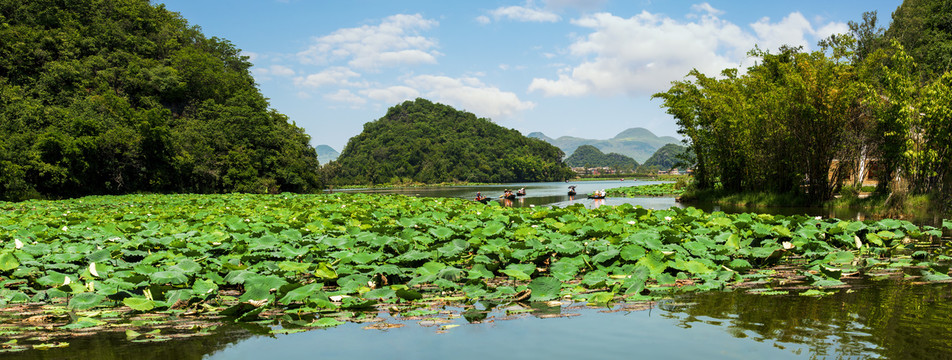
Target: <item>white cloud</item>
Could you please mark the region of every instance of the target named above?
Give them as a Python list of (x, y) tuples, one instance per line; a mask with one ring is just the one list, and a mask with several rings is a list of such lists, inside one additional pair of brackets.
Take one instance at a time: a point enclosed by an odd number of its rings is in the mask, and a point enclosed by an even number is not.
[(810, 46), (805, 37), (805, 35), (814, 33), (813, 29), (809, 21), (800, 12), (794, 12), (787, 16), (777, 23), (770, 23), (770, 19), (765, 17), (750, 25), (754, 30), (759, 40), (758, 43), (761, 49), (773, 51), (784, 45), (789, 45), (794, 47), (801, 46), (806, 49)]
[(838, 22), (832, 22), (823, 26), (816, 30), (815, 34), (818, 39), (825, 39), (834, 34), (842, 34), (849, 33), (849, 28), (846, 23)]
[(548, 8), (574, 8), (584, 10), (590, 10), (599, 8), (605, 4), (606, 0), (543, 0), (544, 5)]
[(324, 95), (324, 98), (332, 101), (339, 102), (349, 103), (355, 105), (361, 105), (367, 103), (366, 99), (363, 98), (353, 93), (346, 89), (341, 89), (336, 92)]
[(488, 16), (482, 15), (476, 17), (476, 21), (481, 24), (487, 24), (491, 22), (491, 20)]
[(724, 13), (723, 11), (715, 8), (708, 3), (704, 2), (706, 3), (696, 4), (691, 6), (692, 10), (699, 13), (706, 13), (712, 15), (720, 15)]
[(379, 101), (388, 104), (395, 104), (400, 103), (406, 100), (412, 100), (420, 96), (420, 92), (413, 88), (405, 86), (391, 86), (383, 89), (369, 89), (360, 91), (361, 94), (371, 99)]
[(377, 69), (396, 66), (437, 63), (436, 57), (440, 55), (435, 49), (437, 45), (436, 40), (418, 35), (422, 31), (427, 30), (438, 25), (437, 21), (423, 18), (420, 14), (409, 15), (398, 14), (386, 18), (377, 26), (365, 25), (360, 27), (339, 29), (328, 35), (317, 38), (311, 46), (297, 54), (302, 63), (323, 65), (339, 61), (347, 61), (350, 66), (362, 69)]
[(705, 3), (692, 7), (693, 13), (683, 22), (660, 14), (643, 12), (627, 19), (607, 13), (590, 14), (572, 21), (574, 25), (591, 30), (588, 35), (581, 37), (568, 47), (568, 54), (578, 59), (577, 65), (560, 67), (555, 78), (534, 78), (529, 86), (529, 91), (538, 91), (547, 96), (579, 96), (591, 94), (610, 96), (619, 94), (644, 95), (667, 89), (672, 81), (683, 79), (692, 68), (696, 68), (704, 74), (717, 75), (724, 69), (750, 65), (751, 60), (745, 54), (757, 44), (761, 49), (774, 51), (781, 45), (803, 45), (808, 50), (806, 38), (819, 36), (842, 27), (829, 23), (816, 32), (809, 22), (796, 11), (775, 24), (765, 18), (749, 26), (752, 31), (717, 17), (723, 12)]
[(361, 75), (345, 67), (331, 67), (320, 72), (304, 76), (296, 77), (294, 80), (295, 86), (317, 88), (327, 86), (356, 86), (360, 84), (349, 81), (350, 78), (360, 77)]
[(483, 84), (478, 78), (469, 77), (453, 78), (445, 76), (427, 75), (420, 75), (409, 78), (405, 81), (408, 86), (419, 90), (427, 98), (472, 112), (480, 117), (505, 117), (513, 115), (517, 112), (534, 108), (535, 103), (520, 100), (515, 93), (503, 91), (498, 88)]
[[(562, 17), (552, 12), (543, 9), (519, 6), (507, 6), (494, 9), (489, 12), (493, 19), (497, 20), (505, 19), (524, 22), (558, 22)], [(478, 16), (477, 21), (481, 23), (488, 23), (490, 19), (485, 16)]]
[(295, 75), (295, 71), (288, 67), (280, 65), (272, 65), (269, 69), (271, 74), (278, 76), (291, 76)]

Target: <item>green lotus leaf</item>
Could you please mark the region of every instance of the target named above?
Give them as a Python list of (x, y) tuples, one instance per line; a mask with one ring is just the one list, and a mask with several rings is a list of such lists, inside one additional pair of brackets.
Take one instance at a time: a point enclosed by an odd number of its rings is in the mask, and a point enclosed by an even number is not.
[(545, 301), (554, 299), (559, 297), (562, 284), (560, 280), (552, 277), (538, 277), (540, 278), (533, 279), (528, 286), (531, 291), (531, 301)]
[(71, 309), (80, 310), (84, 310), (92, 308), (100, 305), (105, 298), (105, 296), (95, 293), (85, 292), (77, 294), (70, 299), (68, 306)]
[(216, 294), (219, 288), (217, 284), (211, 281), (203, 279), (199, 279), (194, 282), (192, 289), (196, 294), (201, 295), (205, 295)]
[(188, 282), (188, 278), (183, 271), (175, 269), (177, 270), (160, 271), (153, 273), (149, 275), (150, 280), (155, 284), (183, 284)]
[(16, 257), (10, 252), (3, 252), (0, 256), (0, 271), (8, 271), (13, 270), (20, 266), (20, 263)]
[(454, 234), (453, 230), (446, 227), (438, 227), (429, 230), (429, 233), (439, 239), (443, 240), (447, 239)]
[(312, 327), (319, 327), (323, 328), (334, 327), (346, 323), (336, 319), (324, 317), (314, 321), (308, 324), (307, 326)]
[(69, 324), (59, 327), (65, 329), (80, 329), (99, 326), (106, 323), (103, 321), (87, 317), (79, 317), (74, 321)]
[(423, 296), (421, 293), (411, 289), (398, 289), (394, 292), (396, 296), (404, 300), (411, 301), (419, 300), (423, 298)]
[(396, 297), (396, 293), (393, 289), (387, 288), (377, 288), (379, 289), (374, 289), (363, 294), (362, 297), (366, 299), (388, 299)]
[(482, 229), (482, 234), (488, 237), (494, 236), (498, 234), (505, 228), (505, 224), (497, 221), (492, 221), (488, 223)]
[(322, 262), (323, 263), (319, 263), (313, 274), (317, 278), (325, 280), (330, 280), (337, 279), (338, 275), (334, 268), (330, 265)]
[(303, 273), (309, 271), (310, 264), (298, 262), (282, 261), (277, 264), (278, 268), (284, 271), (288, 271), (298, 273)]
[(140, 297), (129, 297), (124, 299), (122, 303), (134, 310), (141, 311), (147, 311), (152, 310), (155, 306), (155, 301)]

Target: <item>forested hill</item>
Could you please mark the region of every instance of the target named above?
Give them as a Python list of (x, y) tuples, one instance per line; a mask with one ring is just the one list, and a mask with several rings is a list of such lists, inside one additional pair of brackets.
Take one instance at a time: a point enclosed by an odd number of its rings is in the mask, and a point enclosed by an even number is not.
[(384, 118), (365, 124), (362, 133), (350, 139), (337, 161), (324, 166), (336, 184), (374, 184), (408, 182), (434, 183), (456, 181), (483, 182), (559, 181), (575, 175), (561, 161), (562, 151), (544, 141), (528, 138), (515, 130), (503, 128), (484, 118), (477, 118), (474, 114), (423, 99), (416, 99), (390, 108)]
[(693, 152), (690, 152), (688, 148), (675, 144), (667, 144), (654, 153), (643, 165), (646, 167), (656, 167), (660, 170), (667, 170), (674, 167), (685, 168), (689, 168), (694, 161), (688, 160), (694, 157)]
[(618, 170), (627, 171), (631, 171), (638, 167), (638, 163), (630, 157), (615, 153), (605, 154), (593, 145), (581, 145), (576, 149), (574, 153), (565, 160), (566, 164), (573, 167), (584, 167), (588, 168), (597, 167), (610, 167)]
[(0, 199), (14, 200), (32, 197), (62, 197), (139, 192), (244, 192), (309, 191), (319, 188), (317, 156), (303, 130), (272, 109), (257, 88), (249, 71), (251, 65), (228, 40), (205, 37), (198, 27), (191, 26), (179, 15), (143, 0), (36, 0), (28, 1), (0, 1)]

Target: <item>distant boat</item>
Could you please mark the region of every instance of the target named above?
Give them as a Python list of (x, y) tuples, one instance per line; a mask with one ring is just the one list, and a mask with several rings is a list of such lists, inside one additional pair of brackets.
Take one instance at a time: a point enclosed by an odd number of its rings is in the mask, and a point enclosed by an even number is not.
[(569, 192), (568, 190), (568, 195), (570, 196), (574, 196), (576, 195), (576, 191), (572, 190), (570, 190)]
[(483, 204), (486, 204), (492, 199), (488, 197), (479, 197), (481, 198), (477, 198), (474, 200)]
[(524, 196), (527, 194), (524, 192), (517, 192), (516, 195), (519, 196)]
[(605, 199), (606, 196), (604, 195), (597, 196), (589, 195), (588, 198), (591, 199)]

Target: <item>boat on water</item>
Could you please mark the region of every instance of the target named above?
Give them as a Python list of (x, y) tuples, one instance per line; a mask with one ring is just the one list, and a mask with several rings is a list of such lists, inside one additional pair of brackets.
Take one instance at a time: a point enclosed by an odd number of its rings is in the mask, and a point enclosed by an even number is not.
[(524, 192), (518, 192), (514, 195), (519, 196), (524, 196), (527, 194)]
[(576, 195), (576, 191), (572, 190), (571, 190), (569, 191), (568, 192), (568, 196), (574, 196)]
[(591, 199), (604, 199), (607, 197), (604, 195), (588, 195), (588, 198)]
[(492, 198), (486, 197), (475, 198), (474, 200), (483, 204), (487, 204), (491, 199)]
[(514, 194), (508, 194), (510, 195), (505, 195), (501, 197), (508, 200), (514, 200), (516, 199), (516, 195)]

